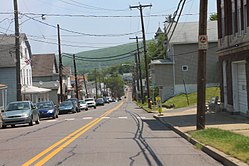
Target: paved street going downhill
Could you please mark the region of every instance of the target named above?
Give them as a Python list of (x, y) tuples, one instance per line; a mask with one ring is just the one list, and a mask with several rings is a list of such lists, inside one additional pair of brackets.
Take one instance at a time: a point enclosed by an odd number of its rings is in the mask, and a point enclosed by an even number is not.
[(65, 114), (60, 116), (58, 120), (42, 120), (40, 125), (35, 125), (31, 127), (19, 126), (0, 130), (0, 152), (0, 165), (65, 165), (79, 165), (96, 166), (111, 165), (115, 166), (140, 165), (156, 165), (178, 166), (185, 165), (207, 166), (222, 165), (195, 147), (175, 133), (153, 118), (153, 115), (146, 112), (138, 107), (128, 98), (126, 102), (125, 100), (115, 103), (110, 103), (96, 109), (92, 109), (75, 114)]

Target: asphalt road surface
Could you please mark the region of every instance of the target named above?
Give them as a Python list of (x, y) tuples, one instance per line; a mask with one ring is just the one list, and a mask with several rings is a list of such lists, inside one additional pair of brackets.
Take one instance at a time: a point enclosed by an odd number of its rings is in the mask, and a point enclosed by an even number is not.
[(153, 118), (153, 115), (146, 112), (139, 108), (128, 98), (125, 100), (92, 109), (74, 114), (68, 114), (60, 115), (58, 119), (54, 120), (47, 119), (43, 119), (39, 125), (30, 126), (26, 125), (18, 126), (14, 128), (9, 127), (5, 129), (0, 129), (0, 166), (30, 165), (46, 165), (51, 166), (55, 165), (84, 166), (126, 166), (130, 165), (139, 166), (158, 166), (162, 165), (169, 166), (213, 166), (221, 164), (199, 150), (175, 133)]

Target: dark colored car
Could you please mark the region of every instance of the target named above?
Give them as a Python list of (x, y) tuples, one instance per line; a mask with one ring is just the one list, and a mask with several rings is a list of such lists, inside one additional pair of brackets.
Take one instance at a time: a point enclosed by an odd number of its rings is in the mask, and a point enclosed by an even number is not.
[(80, 103), (78, 99), (76, 98), (69, 98), (71, 99), (66, 99), (66, 101), (70, 101), (74, 102), (74, 103), (76, 107), (76, 111), (79, 112), (81, 111), (80, 107)]
[(7, 105), (6, 109), (1, 111), (2, 113), (2, 128), (6, 128), (7, 125), (11, 125), (13, 127), (18, 124), (23, 124), (27, 123), (31, 126), (32, 126), (34, 121), (37, 124), (39, 124), (39, 113), (36, 106), (30, 101), (17, 101), (15, 102), (11, 102)]
[(74, 103), (75, 102), (69, 101), (66, 101), (62, 102), (59, 106), (59, 114), (64, 113), (70, 113), (68, 112), (76, 113), (77, 111), (76, 112), (76, 107)]
[(106, 97), (103, 98), (104, 102), (105, 103), (109, 103), (109, 99)]
[(38, 109), (40, 118), (47, 118), (52, 117), (53, 119), (58, 118), (58, 115), (59, 113), (57, 108), (52, 101), (44, 101), (42, 102), (38, 102), (36, 105)]
[(100, 98), (96, 99), (96, 106), (104, 106), (104, 99), (103, 98)]

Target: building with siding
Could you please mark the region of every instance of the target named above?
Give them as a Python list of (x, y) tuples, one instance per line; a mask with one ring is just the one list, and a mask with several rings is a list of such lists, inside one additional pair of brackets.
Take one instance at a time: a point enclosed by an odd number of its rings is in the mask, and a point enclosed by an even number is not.
[(221, 75), (220, 83), (221, 85), (221, 99), (224, 109), (233, 113), (237, 113), (245, 115), (249, 115), (248, 107), (249, 98), (248, 100), (249, 91), (248, 93), (249, 85), (249, 64), (248, 66), (249, 58), (249, 13), (248, 15), (249, 7), (249, 0), (217, 0), (218, 26), (218, 52)]
[[(0, 82), (4, 84), (8, 87), (7, 92), (7, 102), (16, 101), (17, 97), (16, 94), (16, 65), (15, 42), (15, 35), (11, 34), (9, 35), (5, 34), (1, 34), (0, 37), (1, 38), (0, 45), (0, 55), (1, 59), (0, 64)], [(34, 102), (37, 102), (39, 98), (42, 99), (46, 99), (49, 97), (47, 92), (51, 90), (47, 89), (45, 89), (34, 87), (32, 85), (32, 81), (31, 52), (31, 48), (26, 35), (24, 34), (20, 34), (20, 39), (19, 37), (20, 45), (20, 82), (22, 87), (21, 91), (23, 100), (30, 100)]]
[[(182, 93), (189, 93), (197, 91), (197, 77), (198, 45), (198, 30), (199, 22), (181, 22), (183, 23), (178, 23), (177, 27), (168, 45), (167, 54), (167, 59), (160, 59), (152, 60), (150, 64), (150, 69), (151, 73), (152, 83), (159, 88), (159, 94), (163, 101), (175, 95)], [(207, 51), (207, 87), (213, 86), (217, 86), (219, 82), (218, 67), (217, 45), (218, 41), (217, 34), (217, 21), (209, 21), (208, 24), (207, 30), (209, 41), (208, 43), (209, 47)]]

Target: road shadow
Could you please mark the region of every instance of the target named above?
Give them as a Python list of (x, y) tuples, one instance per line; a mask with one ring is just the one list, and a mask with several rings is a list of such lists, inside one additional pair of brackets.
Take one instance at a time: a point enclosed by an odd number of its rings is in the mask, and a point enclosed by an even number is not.
[(147, 124), (148, 124), (148, 126), (151, 130), (158, 131), (162, 131), (163, 129), (163, 131), (167, 130), (171, 130), (170, 129), (161, 123), (160, 123), (155, 119), (143, 119), (142, 121)]
[[(240, 115), (236, 115), (226, 112), (209, 112), (205, 114), (206, 121), (206, 125), (216, 125), (235, 124), (239, 124), (243, 123), (245, 124), (249, 124), (249, 119)], [(163, 120), (162, 121), (170, 123), (177, 126), (182, 127), (195, 126), (196, 124), (196, 115), (194, 114), (190, 114), (192, 115), (176, 115), (172, 116), (170, 115), (162, 117), (159, 118)]]

